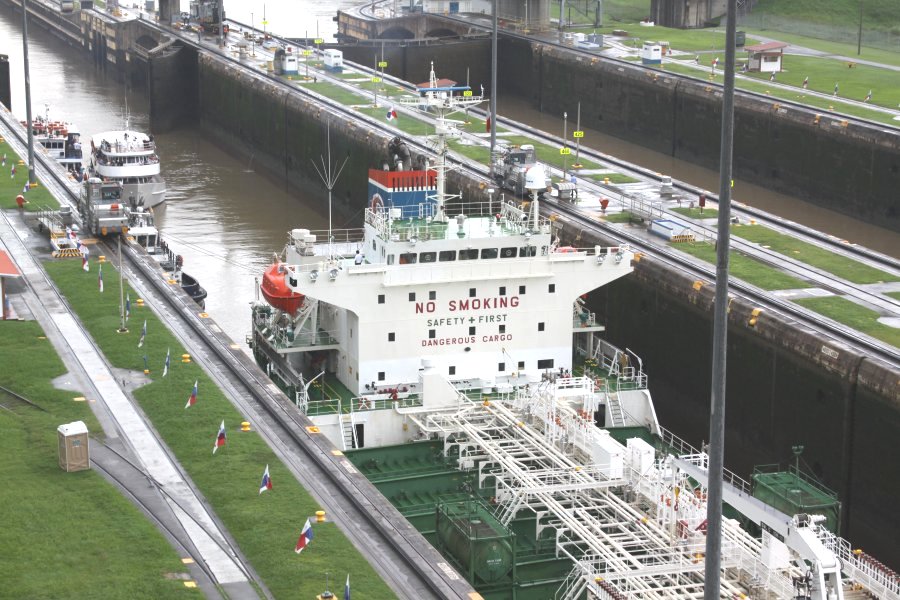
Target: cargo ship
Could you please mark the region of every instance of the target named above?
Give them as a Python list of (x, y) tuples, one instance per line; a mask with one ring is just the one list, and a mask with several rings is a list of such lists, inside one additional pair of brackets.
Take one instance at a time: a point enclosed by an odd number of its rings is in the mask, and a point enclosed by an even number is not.
[[(362, 229), (342, 232), (293, 229), (288, 245), (264, 275), (261, 291), (265, 300), (253, 303), (251, 345), (256, 360), (316, 426), (455, 566), (486, 599), (678, 599), (703, 597), (708, 455), (665, 430), (658, 422), (640, 357), (605, 342), (603, 326), (585, 304), (583, 295), (629, 274), (639, 256), (626, 246), (578, 248), (561, 245), (539, 207), (546, 180), (542, 166), (524, 174), (529, 201), (469, 202), (445, 192), (447, 137), (452, 128), (446, 117), (482, 100), (460, 88), (431, 86), (405, 101), (438, 117), (433, 199), (399, 206), (368, 201)], [(760, 468), (748, 482), (729, 472), (723, 489), (730, 516), (723, 523), (721, 597), (827, 600), (871, 597), (900, 599), (898, 575), (836, 534), (840, 506), (834, 495), (795, 468)]]

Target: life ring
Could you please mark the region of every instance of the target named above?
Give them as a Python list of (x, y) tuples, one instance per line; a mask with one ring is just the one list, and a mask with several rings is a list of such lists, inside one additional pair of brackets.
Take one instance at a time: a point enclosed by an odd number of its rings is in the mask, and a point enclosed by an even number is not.
[(372, 197), (370, 201), (370, 207), (373, 212), (378, 212), (379, 210), (384, 208), (384, 203), (382, 198), (379, 193), (375, 193)]

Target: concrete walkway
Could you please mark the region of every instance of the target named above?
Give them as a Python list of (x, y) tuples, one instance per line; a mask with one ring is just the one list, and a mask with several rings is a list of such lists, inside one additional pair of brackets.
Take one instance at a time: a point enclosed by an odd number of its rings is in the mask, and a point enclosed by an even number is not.
[(213, 581), (207, 579), (199, 568), (192, 570), (209, 598), (222, 597), (215, 585), (220, 585), (230, 598), (259, 598), (216, 518), (205, 507), (205, 502), (148, 423), (140, 410), (124, 392), (105, 359), (56, 293), (29, 249), (46, 243), (29, 229), (18, 215), (5, 213), (0, 218), (0, 244), (15, 261), (26, 283), (21, 297), (29, 311), (41, 325), (72, 376), (77, 380), (74, 384), (87, 394), (110, 443), (119, 445), (125, 455), (130, 454), (140, 469), (125, 469), (110, 458), (114, 454), (101, 451), (92, 458), (103, 466), (118, 471), (121, 476), (120, 484), (135, 496), (146, 497), (147, 487), (158, 486), (164, 493), (156, 492), (142, 508), (161, 522), (167, 522), (172, 531), (185, 533), (178, 541), (204, 564)]

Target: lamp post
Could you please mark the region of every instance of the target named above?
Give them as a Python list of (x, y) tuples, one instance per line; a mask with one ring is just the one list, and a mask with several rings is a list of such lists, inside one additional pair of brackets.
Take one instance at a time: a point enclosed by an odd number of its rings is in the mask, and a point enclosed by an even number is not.
[(34, 164), (33, 135), (31, 107), (30, 72), (29, 66), (28, 49), (27, 24), (27, 0), (22, 0), (23, 24), (23, 55), (25, 82), (26, 108), (27, 128), (28, 158), (28, 182), (29, 188), (34, 182)]
[(563, 136), (564, 144), (562, 153), (563, 155), (563, 169), (562, 178), (564, 182), (566, 180), (567, 168), (568, 147), (567, 136), (567, 112), (564, 112), (563, 116), (564, 118), (564, 127)]

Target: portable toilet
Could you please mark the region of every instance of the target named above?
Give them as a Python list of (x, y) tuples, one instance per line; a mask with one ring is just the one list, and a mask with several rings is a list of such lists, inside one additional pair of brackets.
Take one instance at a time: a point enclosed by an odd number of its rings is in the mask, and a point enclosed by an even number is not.
[(62, 469), (68, 472), (78, 471), (90, 469), (89, 444), (88, 431), (84, 422), (77, 421), (71, 423), (60, 425), (58, 431), (59, 464)]
[(661, 46), (657, 42), (651, 41), (645, 41), (643, 45), (640, 53), (642, 64), (646, 65), (661, 64), (662, 60)]
[(285, 75), (297, 75), (299, 71), (298, 64), (298, 60), (297, 56), (293, 51), (291, 47), (288, 47), (286, 55), (284, 56), (283, 69)]
[(343, 56), (342, 51), (334, 49), (327, 49), (323, 51), (324, 65), (327, 70), (335, 72), (342, 72), (343, 66)]

